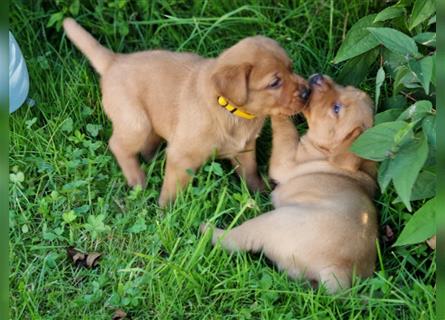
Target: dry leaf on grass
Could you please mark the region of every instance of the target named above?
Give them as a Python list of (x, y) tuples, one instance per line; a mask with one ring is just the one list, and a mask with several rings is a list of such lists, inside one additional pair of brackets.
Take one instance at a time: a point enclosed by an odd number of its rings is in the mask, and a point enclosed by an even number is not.
[(436, 248), (436, 235), (434, 235), (434, 236), (426, 241), (430, 248), (432, 248), (434, 251)]
[(395, 241), (395, 235), (391, 227), (387, 224), (383, 226), (382, 239), (385, 244), (390, 245)]
[(87, 268), (95, 268), (98, 264), (100, 258), (101, 258), (102, 254), (97, 252), (85, 253), (83, 253), (77, 250), (73, 247), (68, 247), (67, 250), (67, 254), (69, 259), (77, 266), (79, 266)]
[(120, 320), (126, 318), (127, 318), (127, 313), (125, 312), (121, 309), (117, 309), (114, 314), (112, 318), (112, 320)]

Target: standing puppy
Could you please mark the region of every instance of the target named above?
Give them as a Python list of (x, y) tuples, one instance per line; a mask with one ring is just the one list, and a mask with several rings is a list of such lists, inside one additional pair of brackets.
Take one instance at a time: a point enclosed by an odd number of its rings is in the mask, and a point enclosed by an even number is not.
[(177, 187), (184, 187), (190, 178), (186, 169), (196, 170), (216, 151), (220, 157), (229, 158), (237, 167), (238, 172), (253, 190), (263, 190), (263, 184), (258, 176), (255, 155), (255, 142), (263, 125), (265, 117), (269, 115), (290, 115), (299, 111), (307, 92), (305, 80), (292, 72), (292, 64), (285, 52), (276, 42), (268, 38), (258, 36), (245, 39), (225, 51), (217, 59), (206, 59), (191, 53), (180, 53), (158, 50), (147, 51), (130, 54), (117, 54), (101, 46), (94, 38), (72, 19), (64, 20), (64, 28), (68, 37), (85, 54), (101, 77), (101, 87), (105, 112), (113, 124), (113, 132), (109, 145), (119, 164), (130, 186), (145, 184), (145, 175), (138, 162), (138, 154), (149, 160), (163, 138), (168, 141), (166, 171), (159, 202), (162, 206), (175, 198)]
[[(309, 81), (312, 91), (308, 105), (303, 111), (309, 127), (307, 134), (300, 139), (292, 122), (286, 117), (272, 117), (273, 139), (273, 147), (270, 165), (270, 176), (279, 184), (271, 196), (276, 209), (246, 222), (231, 230), (214, 229), (213, 243), (220, 241), (223, 247), (231, 251), (261, 251), (293, 278), (305, 277), (323, 283), (330, 293), (350, 287), (353, 274), (363, 277), (370, 276), (374, 269), (377, 232), (377, 213), (372, 201), (375, 188), (375, 169), (373, 163), (358, 157), (347, 150), (351, 144), (364, 130), (372, 126), (373, 106), (369, 97), (363, 92), (355, 88), (336, 85), (330, 78), (315, 74)], [(202, 230), (206, 230), (209, 225), (203, 225)]]

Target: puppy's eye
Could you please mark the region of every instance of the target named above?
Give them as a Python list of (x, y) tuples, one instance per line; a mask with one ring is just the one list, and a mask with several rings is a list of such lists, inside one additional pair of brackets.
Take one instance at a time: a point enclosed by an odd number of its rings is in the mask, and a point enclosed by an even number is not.
[(276, 77), (271, 81), (273, 82), (269, 83), (268, 88), (272, 89), (276, 89), (280, 87), (282, 85), (282, 81), (281, 78), (277, 77)]
[(333, 110), (335, 114), (339, 114), (340, 111), (342, 107), (342, 105), (338, 103), (335, 103), (333, 107)]

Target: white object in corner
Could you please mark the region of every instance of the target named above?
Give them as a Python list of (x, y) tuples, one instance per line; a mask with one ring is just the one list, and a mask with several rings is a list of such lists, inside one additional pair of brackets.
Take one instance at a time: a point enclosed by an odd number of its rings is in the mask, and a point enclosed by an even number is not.
[(16, 41), (11, 32), (9, 32), (9, 112), (11, 113), (17, 110), (25, 101), (28, 95), (29, 87), (29, 77), (28, 72), (25, 61), (22, 54), (17, 42)]

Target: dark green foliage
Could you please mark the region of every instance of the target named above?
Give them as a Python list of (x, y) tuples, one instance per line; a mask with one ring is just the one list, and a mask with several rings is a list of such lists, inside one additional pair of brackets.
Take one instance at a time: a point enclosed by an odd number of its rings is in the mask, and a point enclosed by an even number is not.
[[(350, 59), (341, 70), (342, 81), (357, 84), (363, 79), (362, 75), (377, 61), (380, 66), (376, 76), (375, 102), (380, 112), (376, 116), (378, 124), (360, 137), (352, 147), (352, 151), (365, 158), (382, 162), (379, 169), (379, 184), (384, 192), (391, 181), (398, 195), (408, 210), (412, 211), (411, 201), (422, 200), (415, 203), (415, 208), (420, 208), (424, 200), (436, 196), (435, 184), (432, 179), (424, 180), (425, 172), (434, 173), (429, 171), (435, 164), (435, 152), (436, 148), (435, 65), (436, 54), (435, 41), (435, 22), (430, 19), (435, 13), (434, 1), (430, 0), (401, 1), (377, 14), (364, 17), (350, 29), (334, 60), (338, 62)], [(431, 234), (421, 232), (422, 228), (435, 230), (435, 206), (426, 204), (414, 214), (412, 223), (428, 225), (408, 228), (404, 232), (404, 240), (395, 244), (414, 243), (426, 240)], [(379, 101), (381, 87), (385, 81), (389, 89), (386, 93), (389, 97), (381, 110)], [(348, 81), (347, 74), (354, 73), (355, 68), (360, 76), (354, 76)], [(420, 193), (414, 191), (423, 189), (431, 192)], [(407, 100), (399, 102), (403, 96)], [(358, 44), (356, 37), (361, 37)], [(429, 218), (422, 219), (423, 214)]]

